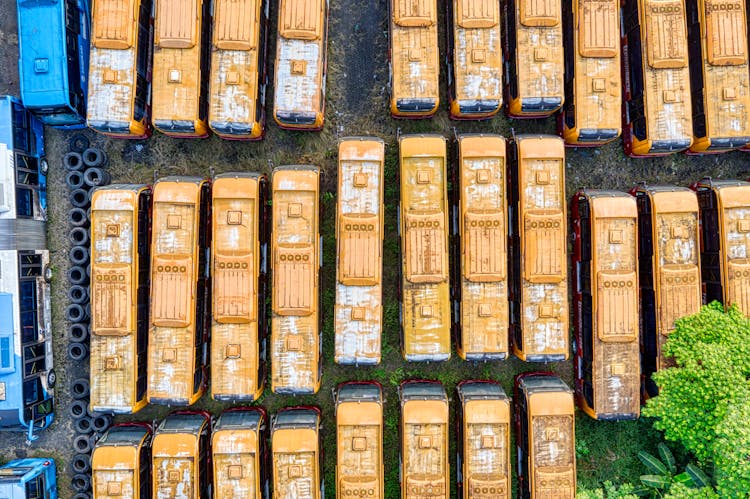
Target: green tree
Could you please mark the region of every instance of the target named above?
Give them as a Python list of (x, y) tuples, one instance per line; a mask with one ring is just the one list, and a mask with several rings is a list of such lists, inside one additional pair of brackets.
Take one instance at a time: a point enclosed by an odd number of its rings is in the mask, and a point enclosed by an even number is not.
[(746, 497), (750, 486), (750, 462), (747, 458), (750, 441), (748, 402), (750, 397), (750, 321), (735, 306), (725, 313), (722, 305), (715, 302), (704, 307), (696, 315), (679, 319), (665, 346), (665, 353), (674, 357), (677, 366), (660, 371), (654, 378), (660, 390), (659, 395), (649, 400), (643, 412), (645, 416), (657, 418), (653, 426), (664, 432), (666, 439), (679, 442), (703, 464), (714, 463), (715, 478), (722, 497)]

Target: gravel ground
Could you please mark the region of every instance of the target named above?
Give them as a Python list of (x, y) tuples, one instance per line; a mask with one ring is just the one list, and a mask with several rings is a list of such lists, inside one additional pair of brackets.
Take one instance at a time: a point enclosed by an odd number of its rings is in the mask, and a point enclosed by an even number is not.
[[(274, 164), (311, 163), (322, 166), (323, 192), (336, 193), (336, 141), (346, 135), (378, 135), (387, 142), (387, 172), (396, 172), (396, 136), (398, 128), (403, 133), (430, 132), (449, 134), (454, 127), (459, 131), (484, 131), (509, 135), (513, 132), (555, 133), (555, 120), (510, 121), (502, 115), (482, 123), (449, 121), (444, 103), (435, 119), (419, 121), (395, 121), (388, 115), (386, 0), (336, 0), (331, 3), (326, 125), (321, 133), (286, 132), (269, 123), (266, 139), (258, 143), (227, 142), (214, 137), (203, 140), (176, 140), (157, 134), (147, 141), (113, 141), (86, 131), (93, 144), (105, 149), (110, 157), (109, 169), (115, 182), (150, 182), (157, 176), (172, 174), (208, 175), (211, 168), (217, 173), (240, 170), (269, 171)], [(56, 370), (59, 378), (56, 394), (57, 415), (54, 424), (30, 447), (22, 435), (4, 435), (0, 458), (9, 459), (26, 455), (53, 455), (61, 468), (60, 491), (62, 499), (72, 496), (66, 477), (74, 433), (67, 412), (71, 400), (67, 389), (72, 379), (86, 372), (86, 366), (70, 366), (66, 356), (64, 309), (67, 303), (65, 273), (69, 265), (66, 214), (69, 207), (61, 158), (67, 150), (70, 133), (47, 129), (47, 149), (50, 166), (48, 243), (55, 272), (53, 283), (53, 322)], [(296, 403), (316, 403), (323, 407), (329, 436), (333, 434), (331, 388), (344, 379), (377, 379), (384, 382), (388, 403), (386, 426), (391, 435), (385, 440), (389, 482), (393, 485), (396, 449), (393, 424), (397, 402), (395, 386), (403, 378), (423, 376), (442, 380), (451, 391), (457, 380), (473, 377), (492, 377), (501, 380), (507, 392), (512, 374), (532, 367), (515, 359), (498, 365), (467, 364), (455, 359), (439, 366), (405, 365), (398, 354), (398, 331), (392, 328), (385, 331), (384, 363), (379, 368), (342, 368), (332, 364), (332, 320), (328, 315), (324, 332), (325, 354), (324, 385), (318, 396), (297, 398), (264, 395), (262, 403), (271, 410)], [(567, 172), (568, 195), (581, 186), (628, 190), (635, 182), (688, 184), (706, 174), (719, 178), (750, 178), (750, 154), (735, 153), (706, 157), (671, 156), (666, 158), (634, 160), (624, 157), (620, 142), (597, 149), (568, 149)], [(16, 19), (14, 1), (0, 1), (0, 92), (18, 95)], [(392, 188), (387, 196), (386, 249), (384, 265), (386, 316), (393, 318), (396, 285), (395, 206), (398, 188)], [(333, 275), (335, 248), (332, 235), (335, 204), (325, 195), (323, 229), (326, 239), (323, 275)], [(328, 488), (331, 492), (335, 451), (333, 438), (326, 438)], [(148, 420), (162, 416), (167, 409), (149, 407), (133, 419)], [(568, 382), (572, 380), (572, 364), (563, 362), (554, 367)], [(269, 54), (274, 54), (275, 16), (277, 2), (273, 0)], [(199, 404), (217, 414), (223, 406), (204, 397)], [(331, 304), (334, 283), (328, 278), (323, 292)], [(445, 71), (442, 67), (443, 102), (446, 101)], [(267, 108), (271, 108), (273, 92), (269, 90)], [(395, 497), (392, 485), (386, 489), (388, 497)], [(445, 47), (444, 30), (441, 34), (441, 47)], [(619, 425), (631, 431), (640, 427)]]

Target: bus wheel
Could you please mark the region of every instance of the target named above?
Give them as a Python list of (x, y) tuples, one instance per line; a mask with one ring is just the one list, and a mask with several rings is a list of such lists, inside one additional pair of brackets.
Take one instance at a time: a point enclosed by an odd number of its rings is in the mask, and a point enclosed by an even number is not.
[(69, 141), (69, 149), (74, 152), (82, 153), (89, 148), (90, 143), (89, 139), (85, 136), (81, 134), (73, 135)]
[(43, 278), (46, 283), (50, 283), (52, 279), (53, 273), (52, 268), (48, 265), (47, 264), (44, 268), (43, 274)]
[(48, 388), (50, 389), (54, 388), (54, 387), (56, 383), (56, 373), (54, 369), (50, 369), (47, 374), (47, 378), (46, 380)]

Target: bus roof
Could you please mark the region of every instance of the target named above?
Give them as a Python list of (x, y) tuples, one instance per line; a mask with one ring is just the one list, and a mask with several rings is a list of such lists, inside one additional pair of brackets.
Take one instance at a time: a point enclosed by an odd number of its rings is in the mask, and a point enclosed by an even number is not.
[(320, 412), (313, 408), (298, 407), (282, 409), (278, 412), (273, 422), (273, 430), (286, 429), (298, 429), (316, 427), (320, 417)]
[(92, 42), (95, 47), (106, 49), (118, 49), (122, 50), (130, 48), (134, 41), (133, 25), (137, 22), (137, 0), (95, 0), (93, 7), (93, 24)]
[(470, 381), (460, 382), (457, 388), (463, 400), (476, 400), (495, 399), (508, 400), (508, 397), (502, 388), (498, 383), (490, 381)]
[(198, 32), (197, 25), (199, 21), (201, 4), (200, 0), (172, 0), (157, 2), (157, 9), (155, 17), (155, 44), (160, 47), (175, 49), (190, 49), (197, 43)]
[(65, 2), (59, 2), (32, 0), (17, 0), (19, 43), (19, 70), (22, 100), (28, 108), (39, 108), (56, 105), (68, 101), (68, 70), (65, 52)]
[(157, 433), (193, 433), (199, 431), (203, 424), (205, 424), (208, 418), (206, 415), (199, 413), (195, 413), (189, 414), (185, 413), (179, 414), (170, 414), (160, 423), (157, 429)]
[(151, 433), (149, 429), (145, 426), (135, 425), (115, 425), (108, 430), (97, 442), (97, 446), (136, 446), (140, 445), (141, 441)]
[(215, 0), (214, 7), (213, 42), (216, 48), (223, 50), (250, 50), (255, 47), (256, 34), (254, 29), (258, 22), (255, 18), (255, 7), (260, 0)]
[(522, 389), (528, 394), (550, 392), (557, 392), (562, 391), (573, 394), (571, 388), (556, 375), (549, 373), (538, 373), (532, 372), (522, 374), (517, 376), (517, 382)]
[(404, 400), (410, 399), (429, 400), (443, 400), (447, 401), (446, 393), (443, 387), (439, 382), (429, 381), (405, 381), (401, 386), (401, 395)]
[(281, 0), (279, 11), (280, 20), (279, 27), (279, 35), (288, 39), (315, 40), (321, 37), (323, 29), (323, 24), (320, 13), (322, 0)]
[(445, 136), (433, 134), (421, 134), (417, 135), (404, 135), (399, 138), (400, 153), (401, 157), (413, 157), (417, 156), (428, 157), (440, 156), (441, 157), (446, 155), (446, 141)]
[(353, 383), (345, 383), (338, 388), (337, 397), (337, 402), (374, 402), (382, 404), (382, 390), (376, 383), (368, 382), (363, 383), (355, 382)]
[(264, 412), (260, 409), (256, 407), (252, 407), (241, 410), (228, 410), (223, 412), (217, 420), (214, 430), (217, 431), (227, 429), (241, 429), (256, 430), (265, 416)]

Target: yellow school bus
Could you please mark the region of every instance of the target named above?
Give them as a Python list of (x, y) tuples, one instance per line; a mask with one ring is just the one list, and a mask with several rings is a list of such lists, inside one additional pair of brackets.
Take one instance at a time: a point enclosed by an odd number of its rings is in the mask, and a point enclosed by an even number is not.
[(91, 278), (90, 295), (91, 317), (90, 358), (90, 404), (93, 411), (121, 413), (137, 412), (146, 405), (146, 359), (148, 342), (151, 218), (151, 189), (145, 185), (129, 185), (121, 184), (93, 190), (91, 202)]
[(503, 3), (503, 17), (505, 25), (503, 31), (503, 54), (507, 69), (505, 73), (507, 114), (512, 117), (519, 118), (547, 117), (561, 107), (564, 97), (564, 69), (561, 0), (508, 0)]
[(206, 370), (210, 303), (209, 257), (210, 251), (210, 182), (197, 177), (166, 177), (154, 183), (151, 258), (150, 322), (148, 350), (148, 402), (172, 405), (189, 405), (197, 401), (205, 391), (208, 378)]
[(688, 44), (686, 22), (685, 0), (624, 0), (622, 7), (623, 54), (627, 57), (623, 60), (624, 92), (624, 104), (623, 143), (626, 155), (635, 156), (661, 156), (688, 149), (693, 141), (691, 93), (691, 84), (688, 63)]
[(278, 35), (275, 65), (274, 98), (274, 118), (279, 127), (287, 129), (316, 130), (322, 129), (324, 121), (327, 48), (327, 28), (328, 0), (280, 0), (278, 19)]
[(687, 2), (688, 32), (692, 94), (694, 140), (689, 152), (696, 153), (716, 153), (736, 149), (750, 143), (750, 73), (748, 63), (748, 31), (745, 0), (697, 0)]
[(672, 186), (648, 186), (641, 184), (630, 191), (636, 198), (638, 213), (638, 248), (641, 338), (641, 358), (643, 378), (642, 392), (646, 397), (655, 395), (659, 392), (651, 377), (654, 372), (673, 365), (662, 350), (667, 337), (674, 329), (676, 319), (698, 313), (701, 303), (699, 212), (697, 195), (688, 188)]
[(399, 209), (399, 230), (401, 243), (400, 314), (403, 358), (408, 361), (440, 361), (450, 359), (450, 338), (451, 322), (448, 256), (448, 210), (446, 173), (447, 169), (446, 144), (444, 137), (435, 135), (412, 135), (399, 137), (400, 179), (401, 195)]
[(335, 361), (340, 364), (378, 364), (381, 358), (382, 312), (382, 252), (384, 209), (383, 200), (384, 143), (379, 138), (343, 138), (339, 145), (338, 199), (336, 225), (337, 260), (336, 297), (334, 324), (335, 336)]
[(204, 411), (179, 410), (168, 415), (157, 427), (152, 445), (152, 498), (211, 499), (211, 484), (213, 475), (210, 468), (210, 449), (211, 415)]
[(152, 109), (152, 120), (154, 128), (167, 135), (180, 138), (206, 137), (209, 131), (208, 122), (208, 97), (207, 92), (209, 72), (209, 34), (211, 22), (210, 11), (211, 0), (155, 0), (155, 30), (153, 58)]
[(504, 137), (493, 135), (467, 135), (458, 136), (458, 167), (454, 169), (455, 203), (457, 210), (454, 233), (457, 238), (456, 256), (453, 260), (454, 270), (454, 329), (459, 357), (468, 360), (506, 359), (508, 352), (507, 229), (506, 203), (506, 143)]
[(620, 135), (621, 129), (622, 86), (620, 60), (620, 4), (618, 0), (575, 0), (563, 3), (563, 19), (566, 63), (565, 84), (565, 103), (558, 118), (558, 128), (567, 144), (579, 146), (596, 146), (612, 141)]
[(511, 417), (510, 400), (498, 383), (487, 381), (463, 381), (456, 386), (460, 404), (458, 415), (457, 459), (459, 496), (463, 499), (480, 498), (511, 499), (510, 435)]
[(209, 113), (208, 118), (209, 124), (214, 133), (225, 139), (248, 140), (257, 140), (263, 137), (265, 121), (265, 92), (267, 79), (266, 68), (266, 34), (268, 21), (266, 0), (215, 0), (214, 5), (214, 21), (211, 47)]
[(638, 237), (636, 200), (624, 192), (582, 189), (571, 200), (571, 215), (574, 232), (574, 249), (571, 262), (576, 276), (573, 303), (574, 314), (576, 395), (580, 408), (592, 418), (608, 420), (637, 419), (640, 411), (640, 373), (638, 278)]
[(267, 207), (267, 176), (254, 173), (229, 173), (216, 176), (212, 188), (212, 243), (211, 262), (212, 284), (211, 371), (211, 393), (215, 400), (254, 401), (262, 394), (266, 375), (266, 351), (267, 321), (265, 301), (266, 297)]
[(715, 300), (728, 306), (735, 305), (746, 315), (750, 317), (750, 182), (727, 180), (723, 181), (706, 178), (696, 183), (693, 187), (697, 192), (699, 203), (701, 222), (701, 265), (704, 302), (709, 303)]
[(565, 194), (565, 157), (563, 141), (557, 137), (546, 136), (518, 135), (511, 146), (509, 207), (510, 233), (510, 331), (514, 354), (523, 360), (533, 362), (561, 361), (569, 357), (568, 293), (566, 252), (567, 240)]
[(478, 119), (491, 117), (498, 112), (502, 104), (502, 69), (503, 61), (501, 46), (500, 2), (495, 0), (451, 0), (446, 3), (448, 10), (448, 52), (449, 70), (450, 116), (455, 119)]
[(111, 497), (118, 497), (134, 499), (142, 499), (151, 497), (151, 458), (152, 426), (147, 423), (121, 423), (110, 427), (104, 435), (97, 441), (91, 457), (91, 476), (92, 498), (97, 499), (105, 499)]
[(399, 389), (401, 416), (400, 437), (401, 441), (400, 478), (402, 499), (439, 498), (449, 499), (450, 495), (449, 430), (449, 403), (444, 389), (441, 383), (434, 381), (407, 381), (402, 383)]
[(514, 385), (514, 415), (517, 458), (518, 496), (522, 498), (537, 498), (574, 499), (576, 495), (575, 420), (574, 400), (572, 391), (559, 377), (550, 373), (533, 372), (516, 375)]
[(273, 420), (271, 428), (271, 439), (274, 499), (323, 499), (324, 491), (324, 482), (322, 466), (322, 442), (320, 410), (316, 407), (300, 406), (281, 409)]
[(152, 62), (151, 54), (152, 18), (152, 0), (96, 0), (93, 4), (87, 107), (87, 125), (96, 131), (112, 137), (140, 139), (148, 137), (151, 133), (150, 101)]
[(272, 291), (271, 386), (274, 393), (310, 394), (318, 391), (321, 382), (322, 361), (321, 313), (319, 303), (320, 236), (319, 231), (319, 170), (316, 166), (277, 166), (272, 175), (273, 220), (271, 244), (271, 255), (273, 282)]
[(335, 407), (337, 438), (336, 484), (336, 498), (341, 499), (349, 499), (353, 497), (384, 499), (383, 424), (383, 399), (381, 386), (374, 382), (350, 382), (340, 385), (335, 393)]
[(267, 471), (267, 419), (265, 411), (262, 407), (248, 407), (226, 409), (217, 420), (212, 433), (212, 464), (214, 497), (244, 499), (267, 498), (269, 485)]
[(439, 52), (437, 22), (437, 0), (422, 0), (418, 1), (400, 0), (389, 0), (389, 31), (390, 37), (389, 62), (391, 94), (390, 99), (390, 109), (393, 117), (412, 118), (424, 118), (432, 116), (437, 110), (439, 103)]

